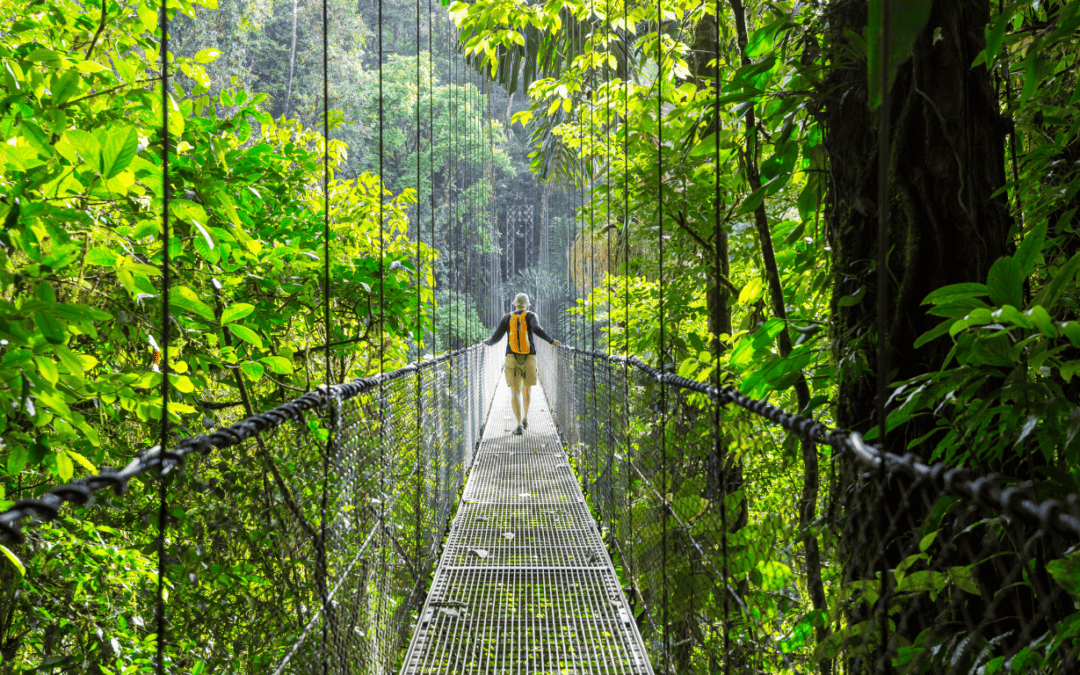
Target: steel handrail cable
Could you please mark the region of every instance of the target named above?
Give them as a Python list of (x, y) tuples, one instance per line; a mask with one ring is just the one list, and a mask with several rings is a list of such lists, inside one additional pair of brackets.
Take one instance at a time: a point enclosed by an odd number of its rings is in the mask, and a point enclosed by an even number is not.
[(1021, 485), (1002, 488), (999, 484), (1000, 476), (993, 474), (973, 478), (965, 467), (949, 467), (941, 462), (930, 465), (921, 462), (912, 452), (901, 456), (867, 444), (859, 432), (830, 427), (809, 417), (786, 411), (763, 400), (751, 398), (732, 386), (718, 387), (673, 374), (660, 372), (635, 356), (610, 355), (598, 350), (586, 350), (562, 344), (558, 348), (615, 363), (625, 363), (634, 366), (663, 384), (703, 394), (720, 405), (734, 404), (814, 443), (829, 445), (841, 452), (848, 452), (868, 470), (885, 470), (888, 475), (903, 474), (916, 481), (928, 482), (940, 493), (954, 495), (985, 506), (1005, 515), (1018, 517), (1037, 526), (1044, 532), (1051, 532), (1080, 540), (1080, 496), (1071, 493), (1064, 503), (1055, 499), (1036, 501), (1028, 496), (1028, 490)]
[(185, 463), (187, 456), (195, 452), (205, 456), (212, 450), (233, 447), (262, 433), (279, 427), (285, 422), (299, 419), (302, 413), (322, 407), (334, 400), (345, 401), (378, 388), (379, 384), (389, 382), (437, 365), (473, 350), (480, 349), (481, 345), (472, 345), (407, 365), (396, 370), (327, 387), (323, 386), (263, 413), (251, 416), (210, 434), (201, 434), (183, 439), (174, 450), (156, 445), (137, 456), (121, 469), (105, 468), (98, 473), (53, 488), (36, 498), (20, 500), (0, 515), (0, 539), (22, 543), (21, 521), (34, 515), (49, 522), (59, 516), (60, 507), (66, 502), (78, 505), (86, 504), (96, 492), (112, 487), (116, 495), (124, 494), (131, 479), (152, 470), (167, 470)]

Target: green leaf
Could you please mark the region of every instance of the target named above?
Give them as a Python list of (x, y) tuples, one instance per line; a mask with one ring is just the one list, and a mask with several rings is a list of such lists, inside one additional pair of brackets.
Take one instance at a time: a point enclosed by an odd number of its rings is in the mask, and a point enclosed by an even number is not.
[(169, 131), (173, 136), (178, 138), (184, 134), (185, 124), (184, 116), (180, 110), (175, 98), (170, 94), (167, 107), (168, 113), (167, 118)]
[(760, 278), (754, 278), (745, 285), (741, 291), (738, 300), (738, 305), (751, 305), (760, 300), (764, 293), (764, 284)]
[(221, 324), (224, 325), (236, 320), (243, 318), (251, 314), (254, 309), (253, 305), (245, 303), (236, 303), (224, 309), (221, 319)]
[(254, 331), (241, 325), (229, 325), (228, 328), (232, 333), (245, 342), (253, 345), (258, 348), (262, 348), (263, 344), (259, 335)]
[(53, 103), (57, 106), (61, 106), (78, 91), (81, 78), (78, 72), (74, 71), (67, 71), (54, 81), (52, 88)]
[(762, 203), (770, 186), (768, 183), (761, 187), (750, 194), (743, 202), (737, 211), (735, 215), (743, 215), (755, 211)]
[(857, 289), (855, 293), (841, 297), (838, 302), (839, 307), (843, 307), (852, 306), (860, 302), (865, 295), (868, 287), (864, 284)]
[(195, 391), (195, 387), (191, 380), (187, 376), (170, 374), (169, 380), (173, 389), (182, 393), (191, 393)]
[(1058, 335), (1058, 331), (1047, 311), (1041, 305), (1035, 305), (1025, 313), (1035, 327), (1045, 336), (1049, 338), (1056, 338)]
[(1011, 305), (1004, 305), (1004, 306), (991, 312), (991, 317), (1000, 323), (1007, 322), (1025, 328), (1031, 328), (1034, 326), (1028, 317)]
[(1023, 273), (1020, 265), (1013, 257), (1004, 257), (999, 259), (992, 265), (987, 278), (987, 286), (989, 290), (991, 301), (998, 306), (1005, 305), (1011, 305), (1015, 307), (1023, 307)]
[(986, 47), (979, 55), (973, 63), (972, 67), (985, 63), (988, 69), (992, 67), (998, 53), (999, 53), (1006, 29), (1012, 14), (1008, 12), (999, 15), (999, 16), (992, 27), (988, 25), (985, 28)]
[(1023, 105), (1037, 90), (1047, 73), (1049, 65), (1043, 51), (1040, 39), (1036, 39), (1028, 48), (1027, 53), (1022, 63), (1024, 74), (1024, 84), (1019, 96), (1019, 104)]
[(7, 459), (7, 467), (9, 474), (13, 475), (17, 474), (23, 470), (27, 462), (29, 455), (29, 448), (23, 443), (19, 443), (11, 446)]
[(32, 50), (24, 57), (27, 61), (39, 63), (54, 63), (63, 60), (63, 54), (56, 51), (44, 48), (38, 48)]
[(979, 308), (990, 309), (989, 305), (977, 298), (969, 296), (955, 296), (947, 301), (937, 304), (928, 311), (928, 315), (950, 318), (956, 318), (963, 317), (971, 311)]
[(293, 364), (286, 358), (278, 356), (267, 356), (259, 360), (268, 367), (274, 374), (290, 374), (294, 371)]
[(34, 322), (38, 329), (46, 340), (52, 344), (63, 344), (66, 340), (67, 335), (65, 326), (55, 317), (51, 311), (37, 311), (34, 316)]
[(1065, 288), (1072, 287), (1077, 274), (1080, 270), (1080, 253), (1077, 253), (1062, 266), (1052, 278), (1038, 298), (1037, 303), (1048, 310), (1053, 310)]
[(1046, 221), (1043, 221), (1024, 237), (1023, 241), (1018, 248), (1014, 257), (1021, 267), (1022, 273), (1025, 277), (1032, 272), (1043, 247), (1047, 230), (1047, 226)]
[(62, 449), (54, 449), (54, 455), (56, 474), (63, 481), (69, 481), (72, 477), (74, 473), (74, 465), (71, 458), (68, 456), (67, 452)]
[(34, 358), (39, 374), (48, 382), (55, 385), (59, 380), (59, 371), (54, 361), (46, 355), (36, 355)]
[(138, 151), (138, 137), (135, 127), (129, 126), (117, 132), (112, 133), (109, 137), (101, 151), (101, 159), (100, 174), (107, 179), (114, 178), (128, 168)]
[(1016, 447), (1033, 431), (1039, 420), (1038, 415), (1028, 415), (1022, 428), (1020, 435), (1014, 445)]
[(1080, 599), (1080, 552), (1074, 552), (1061, 559), (1047, 562), (1047, 569), (1056, 582), (1072, 596)]
[[(868, 102), (871, 109), (876, 110), (881, 104), (883, 98), (881, 85), (882, 61), (883, 11), (884, 2), (888, 1), (890, 10), (889, 32), (890, 42), (888, 85), (891, 90), (898, 68), (910, 58), (912, 48), (917, 38), (926, 26), (930, 15), (932, 0), (869, 0), (869, 18), (867, 30), (868, 86)], [(952, 36), (951, 39), (959, 40), (962, 36)]]
[(114, 267), (120, 254), (106, 248), (98, 247), (89, 250), (85, 258), (85, 262), (89, 264)]
[(1069, 341), (1074, 347), (1080, 348), (1080, 324), (1076, 321), (1070, 321), (1059, 325), (1060, 331)]
[(969, 568), (960, 566), (949, 567), (947, 573), (949, 578), (956, 586), (969, 593), (977, 596), (981, 594), (971, 570)]
[(94, 135), (86, 131), (75, 129), (65, 132), (68, 141), (76, 150), (85, 162), (96, 168), (100, 167), (100, 157), (102, 149), (99, 141)]
[(235, 226), (239, 227), (243, 224), (235, 207), (231, 199), (224, 191), (221, 191), (216, 194), (221, 209), (224, 210), (227, 217)]
[(921, 538), (919, 544), (919, 548), (920, 552), (925, 552), (932, 544), (935, 539), (936, 539), (939, 531), (935, 531)]
[(244, 376), (251, 380), (256, 381), (263, 377), (265, 371), (264, 366), (257, 362), (250, 361), (241, 365), (240, 369)]
[(758, 561), (751, 573), (751, 581), (767, 591), (777, 591), (783, 589), (791, 579), (792, 571), (790, 567), (782, 563), (775, 561)]
[(88, 471), (92, 473), (97, 473), (97, 469), (94, 464), (89, 461), (86, 457), (79, 453), (71, 450), (66, 450), (65, 452), (69, 457), (82, 466)]
[(19, 572), (21, 576), (25, 576), (26, 572), (25, 567), (18, 557), (10, 550), (6, 547), (0, 544), (0, 551), (13, 565)]
[(934, 291), (927, 295), (921, 304), (939, 304), (950, 300), (957, 297), (979, 297), (989, 295), (989, 290), (986, 285), (975, 283), (961, 283), (945, 286)]
[(798, 156), (799, 145), (795, 143), (788, 143), (782, 153), (778, 152), (762, 163), (760, 168), (762, 180), (773, 186), (768, 192), (769, 196), (774, 195), (783, 185), (790, 176)]
[(205, 64), (211, 63), (219, 58), (222, 52), (215, 48), (207, 48), (200, 51), (194, 56), (194, 60), (198, 63)]
[(212, 251), (215, 245), (213, 239), (210, 234), (206, 229), (199, 221), (192, 219), (191, 221), (203, 236), (208, 251)]
[(171, 289), (170, 296), (170, 306), (191, 312), (201, 317), (210, 321), (215, 321), (215, 316), (213, 310), (207, 305), (201, 302), (196, 294), (190, 289), (184, 286), (177, 286)]
[(81, 377), (85, 374), (82, 363), (73, 351), (65, 345), (56, 345), (53, 350), (54, 354), (58, 357), (59, 361), (70, 374)]
[(83, 322), (108, 321), (113, 318), (111, 314), (103, 310), (86, 305), (74, 303), (65, 303), (55, 305), (51, 310), (61, 318), (69, 322)]
[(897, 584), (896, 590), (905, 593), (911, 593), (926, 592), (935, 593), (943, 589), (950, 579), (946, 574), (930, 570), (920, 570), (907, 575), (904, 579)]
[(784, 245), (789, 246), (800, 240), (805, 230), (806, 222), (805, 219), (792, 228), (792, 229), (784, 239)]
[(797, 204), (800, 218), (805, 221), (811, 220), (815, 214), (822, 198), (821, 189), (822, 186), (820, 176), (817, 172), (807, 173), (807, 179), (806, 184), (800, 193)]

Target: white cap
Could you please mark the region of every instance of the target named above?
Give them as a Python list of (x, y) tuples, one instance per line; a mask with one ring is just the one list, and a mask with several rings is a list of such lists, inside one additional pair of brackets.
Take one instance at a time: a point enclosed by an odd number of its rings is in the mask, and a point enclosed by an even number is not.
[(524, 293), (518, 293), (515, 297), (513, 303), (515, 307), (519, 309), (523, 309), (531, 305), (530, 304), (528, 295)]

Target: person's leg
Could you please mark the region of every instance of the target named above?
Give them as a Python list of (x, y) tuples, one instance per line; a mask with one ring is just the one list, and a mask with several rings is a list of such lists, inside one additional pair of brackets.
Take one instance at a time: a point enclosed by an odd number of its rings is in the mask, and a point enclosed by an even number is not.
[(527, 428), (528, 424), (527, 421), (531, 399), (531, 387), (537, 384), (537, 374), (536, 359), (535, 355), (530, 355), (526, 357), (523, 370), (523, 399), (524, 409), (522, 426)]
[(506, 383), (510, 389), (512, 409), (518, 421), (519, 427), (521, 418), (519, 396), (522, 380), (519, 374), (514, 355), (507, 355), (505, 361), (504, 374)]
[[(513, 384), (511, 384), (511, 401), (512, 407), (518, 426), (520, 426), (522, 417), (520, 398), (522, 387), (520, 378), (515, 378)], [(525, 389), (526, 412), (528, 407), (527, 403), (528, 399), (527, 386)]]

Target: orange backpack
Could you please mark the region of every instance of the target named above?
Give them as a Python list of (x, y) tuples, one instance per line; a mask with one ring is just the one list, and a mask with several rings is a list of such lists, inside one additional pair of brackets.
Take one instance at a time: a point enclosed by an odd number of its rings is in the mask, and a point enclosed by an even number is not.
[(528, 333), (527, 320), (528, 311), (525, 311), (520, 314), (512, 314), (509, 321), (509, 344), (511, 351), (517, 354), (530, 354), (531, 350)]

